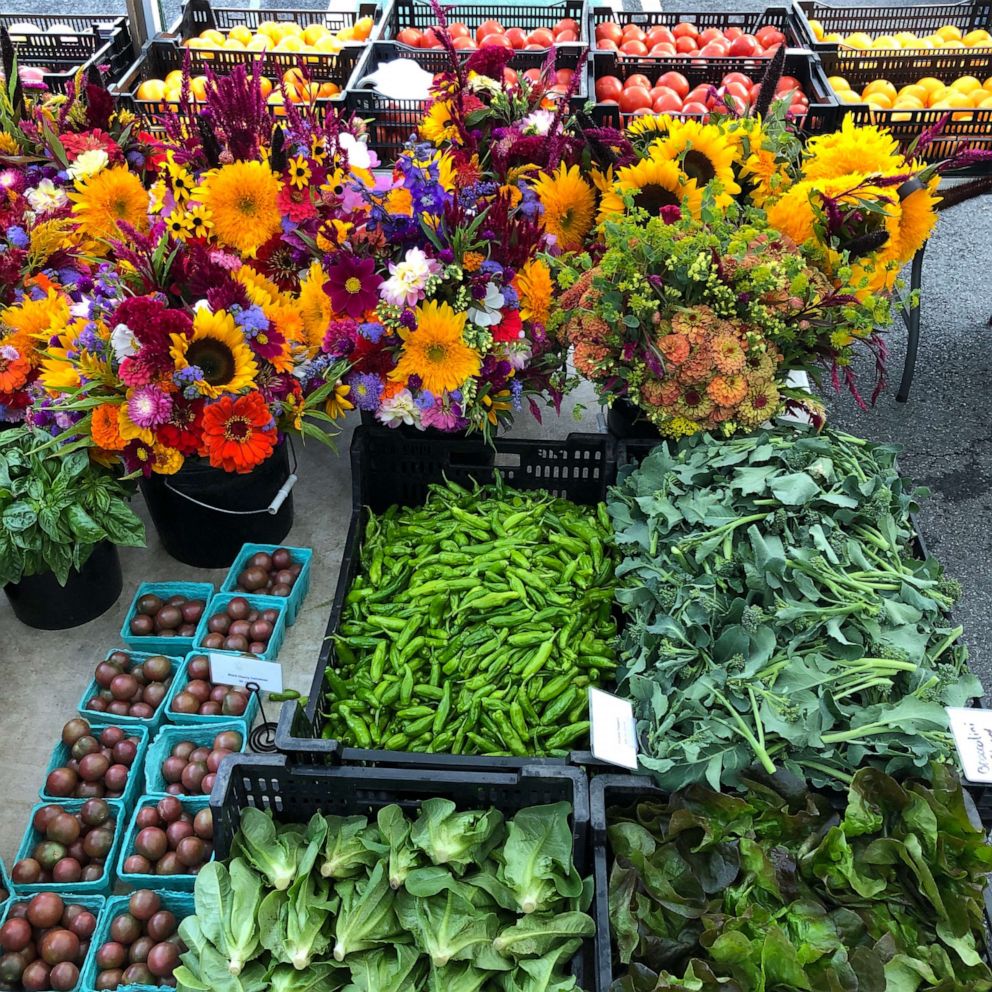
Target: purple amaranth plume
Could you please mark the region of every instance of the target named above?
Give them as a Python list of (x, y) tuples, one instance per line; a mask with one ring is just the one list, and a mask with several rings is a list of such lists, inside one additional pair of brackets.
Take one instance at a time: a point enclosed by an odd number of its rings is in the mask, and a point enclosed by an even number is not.
[(943, 211), (975, 197), (992, 191), (992, 176), (985, 176), (950, 188), (941, 192), (941, 199), (935, 208), (939, 211)]
[(889, 238), (888, 232), (883, 229), (865, 233), (844, 244), (844, 248), (851, 258), (858, 258), (881, 249), (887, 242)]
[(250, 77), (244, 65), (236, 65), (230, 74), (222, 77), (207, 68), (206, 107), (204, 112), (222, 146), (235, 160), (250, 161), (258, 158), (262, 146), (268, 144), (271, 138), (272, 123), (260, 84), (262, 62), (258, 58), (252, 64)]
[(759, 96), (754, 106), (752, 116), (764, 118), (767, 114), (775, 97), (777, 85), (783, 74), (785, 66), (786, 50), (785, 45), (780, 45), (776, 50), (759, 82)]
[[(565, 93), (561, 95), (557, 101), (556, 112), (548, 131), (549, 143), (547, 158), (547, 165), (550, 170), (556, 169), (562, 158), (563, 150), (565, 146), (564, 138), (563, 119), (568, 112), (572, 100), (583, 74), (579, 70), (584, 64), (588, 49), (584, 49), (578, 58), (577, 69), (572, 74)], [(557, 48), (553, 45), (548, 57), (556, 61), (557, 53)]]
[(6, 28), (0, 26), (0, 63), (3, 69), (4, 79), (14, 81), (12, 100), (12, 107), (15, 121), (20, 121), (24, 116), (25, 107), (24, 105), (23, 90), (17, 68), (17, 63), (15, 51)]

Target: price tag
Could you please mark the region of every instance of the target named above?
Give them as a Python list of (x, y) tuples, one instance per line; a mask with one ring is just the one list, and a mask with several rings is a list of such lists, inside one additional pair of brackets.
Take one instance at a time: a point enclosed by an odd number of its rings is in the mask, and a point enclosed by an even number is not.
[(637, 770), (637, 752), (636, 727), (631, 702), (590, 686), (589, 697), (591, 750), (594, 757), (600, 760)]
[(277, 662), (259, 660), (256, 656), (209, 652), (211, 680), (214, 684), (245, 685), (252, 682), (257, 683), (261, 690), (271, 692), (281, 692), (283, 688), (282, 666)]
[(956, 708), (948, 707), (946, 710), (960, 759), (961, 766), (967, 779), (973, 782), (992, 782), (992, 710), (972, 708)]

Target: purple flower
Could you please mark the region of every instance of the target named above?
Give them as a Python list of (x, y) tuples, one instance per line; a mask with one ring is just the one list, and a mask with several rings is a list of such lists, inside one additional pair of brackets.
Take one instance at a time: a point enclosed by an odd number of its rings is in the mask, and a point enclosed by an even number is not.
[(454, 252), (449, 248), (444, 248), (439, 251), (438, 256), (441, 261), (446, 264), (451, 264), (454, 259)]
[(23, 249), (29, 246), (30, 240), (24, 229), (18, 226), (13, 226), (7, 229), (7, 239), (14, 247)]
[(384, 386), (383, 382), (377, 375), (370, 373), (352, 375), (349, 382), (352, 388), (351, 398), (355, 400), (356, 405), (360, 410), (369, 411), (375, 411), (379, 406)]
[(269, 320), (259, 305), (253, 305), (247, 308), (242, 308), (235, 304), (231, 309), (232, 316), (248, 337), (254, 338), (260, 333), (269, 329)]
[(435, 404), (435, 397), (429, 390), (424, 390), (416, 396), (414, 401), (416, 406), (422, 411), (426, 411), (432, 408)]
[(522, 405), (521, 400), (523, 389), (523, 383), (520, 379), (514, 378), (510, 383), (511, 399), (514, 410), (520, 411)]
[(172, 398), (158, 387), (153, 385), (148, 385), (137, 388), (133, 391), (127, 403), (127, 410), (130, 418), (138, 427), (151, 428), (167, 422), (172, 412)]
[(409, 329), (415, 329), (417, 325), (415, 311), (408, 309), (404, 309), (404, 311), (400, 314), (399, 321), (401, 325)]
[(375, 322), (367, 322), (359, 325), (358, 331), (361, 336), (373, 343), (378, 343), (385, 332), (385, 328), (381, 323)]

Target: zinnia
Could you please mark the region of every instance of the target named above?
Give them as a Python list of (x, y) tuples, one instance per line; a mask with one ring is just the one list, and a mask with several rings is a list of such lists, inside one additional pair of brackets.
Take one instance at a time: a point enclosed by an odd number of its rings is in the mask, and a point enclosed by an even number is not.
[(271, 412), (259, 392), (252, 392), (236, 398), (225, 396), (206, 407), (203, 414), (203, 445), (212, 466), (233, 473), (247, 473), (265, 461), (276, 447), (277, 434)]
[(354, 318), (362, 317), (367, 310), (374, 308), (377, 302), (377, 291), (382, 279), (375, 271), (375, 261), (371, 258), (360, 259), (351, 254), (343, 254), (328, 268), (328, 277), (324, 287), (334, 310)]

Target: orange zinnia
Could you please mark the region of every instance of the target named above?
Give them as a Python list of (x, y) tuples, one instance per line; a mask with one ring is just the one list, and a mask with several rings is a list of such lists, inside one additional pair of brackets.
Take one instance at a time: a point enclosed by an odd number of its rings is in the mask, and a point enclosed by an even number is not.
[(31, 371), (30, 363), (14, 351), (13, 357), (9, 357), (3, 353), (5, 349), (0, 349), (0, 393), (12, 393), (20, 388), (26, 383)]
[(118, 451), (123, 450), (127, 443), (122, 437), (120, 431), (119, 415), (120, 409), (117, 405), (105, 403), (93, 410), (91, 422), (91, 433), (94, 442), (98, 447), (107, 451)]
[(211, 465), (227, 472), (247, 473), (267, 459), (275, 447), (277, 436), (271, 412), (260, 393), (254, 392), (235, 398), (226, 396), (207, 406), (203, 414), (203, 443)]

